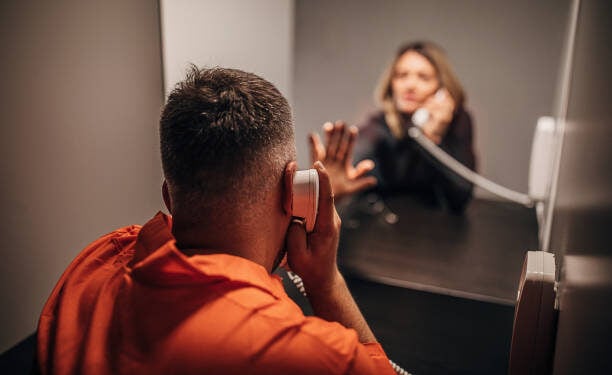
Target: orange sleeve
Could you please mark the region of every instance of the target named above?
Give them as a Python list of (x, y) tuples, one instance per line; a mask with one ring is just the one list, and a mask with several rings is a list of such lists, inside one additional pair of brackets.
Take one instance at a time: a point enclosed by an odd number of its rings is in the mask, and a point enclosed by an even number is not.
[[(336, 322), (329, 322), (315, 316), (308, 316), (298, 326), (297, 332), (290, 330), (286, 331), (280, 340), (284, 355), (289, 351), (302, 360), (298, 360), (302, 367), (308, 362), (314, 366), (318, 363), (334, 363), (332, 373), (348, 375), (396, 375), (382, 347), (378, 342), (364, 343), (359, 342), (357, 332), (353, 329), (347, 328)], [(323, 372), (309, 372), (311, 373), (329, 373)]]
[[(350, 369), (347, 373), (347, 375), (375, 374), (386, 375), (396, 375), (383, 349), (379, 343), (375, 342), (371, 343), (361, 344), (357, 347), (357, 352)], [(372, 372), (372, 367), (374, 367), (374, 372)]]
[(358, 341), (357, 331), (347, 328), (336, 322), (328, 322), (317, 317), (309, 316), (302, 320), (281, 323), (276, 319), (271, 320), (263, 319), (264, 324), (258, 331), (258, 340), (248, 343), (251, 351), (254, 344), (260, 347), (258, 361), (262, 369), (274, 370), (262, 373), (320, 374), (355, 375), (396, 375), (382, 347), (376, 342), (363, 344)]

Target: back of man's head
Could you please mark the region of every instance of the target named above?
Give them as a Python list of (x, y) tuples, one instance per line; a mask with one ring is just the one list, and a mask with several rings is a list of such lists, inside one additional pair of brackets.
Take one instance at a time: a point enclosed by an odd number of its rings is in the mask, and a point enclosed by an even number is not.
[(161, 153), (163, 170), (172, 198), (173, 208), (199, 221), (198, 215), (208, 215), (221, 209), (226, 210), (261, 200), (267, 193), (279, 186), (286, 163), (295, 159), (294, 133), (290, 108), (285, 98), (271, 83), (256, 75), (238, 70), (218, 68), (202, 69), (192, 66), (185, 80), (179, 83), (171, 93), (161, 116), (160, 125)]

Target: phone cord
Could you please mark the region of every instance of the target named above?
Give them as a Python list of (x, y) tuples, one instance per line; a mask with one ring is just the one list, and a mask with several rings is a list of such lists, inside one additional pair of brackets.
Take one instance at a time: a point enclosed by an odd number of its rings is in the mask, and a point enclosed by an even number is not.
[(424, 136), (421, 130), (417, 127), (410, 127), (408, 131), (409, 136), (415, 140), (422, 147), (440, 162), (465, 179), (482, 188), (505, 199), (521, 204), (528, 207), (533, 207), (535, 202), (533, 198), (525, 194), (511, 190), (492, 181), (478, 174), (466, 167)]
[[(307, 294), (304, 285), (303, 281), (300, 276), (296, 274), (291, 271), (286, 271), (289, 278), (294, 284), (303, 296), (307, 298)], [(400, 366), (391, 360), (389, 361), (394, 371), (399, 375), (412, 375), (405, 370)]]

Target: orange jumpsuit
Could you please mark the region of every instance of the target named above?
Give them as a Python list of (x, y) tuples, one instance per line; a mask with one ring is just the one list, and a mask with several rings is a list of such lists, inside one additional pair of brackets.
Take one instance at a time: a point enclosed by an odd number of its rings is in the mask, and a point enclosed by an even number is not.
[(42, 374), (348, 374), (394, 374), (386, 356), (378, 343), (360, 344), (354, 330), (314, 317), (305, 317), (299, 308), (286, 294), (278, 277), (271, 274), (261, 266), (246, 259), (225, 254), (186, 256), (178, 250), (171, 232), (171, 218), (160, 212), (144, 226), (129, 226), (103, 236), (82, 251), (63, 274), (44, 307), (38, 326), (38, 361)]

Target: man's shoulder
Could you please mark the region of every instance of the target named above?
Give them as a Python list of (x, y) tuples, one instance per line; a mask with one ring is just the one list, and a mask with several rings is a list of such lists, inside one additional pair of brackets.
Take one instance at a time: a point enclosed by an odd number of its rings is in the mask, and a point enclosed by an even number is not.
[(137, 225), (129, 225), (112, 231), (100, 237), (83, 248), (66, 269), (58, 282), (58, 285), (66, 283), (73, 285), (80, 285), (85, 281), (90, 281), (95, 279), (101, 273), (105, 275), (109, 268), (105, 265), (116, 265), (112, 268), (119, 268), (129, 262), (133, 255), (133, 251), (141, 226)]
[(115, 248), (123, 248), (132, 245), (137, 239), (139, 233), (143, 226), (134, 224), (116, 229), (101, 236), (92, 242), (84, 248), (81, 254), (83, 255), (98, 251), (106, 247), (111, 246)]
[(99, 239), (103, 239), (110, 240), (128, 238), (136, 238), (142, 228), (142, 225), (136, 224), (132, 224), (122, 227), (118, 228), (101, 236)]

